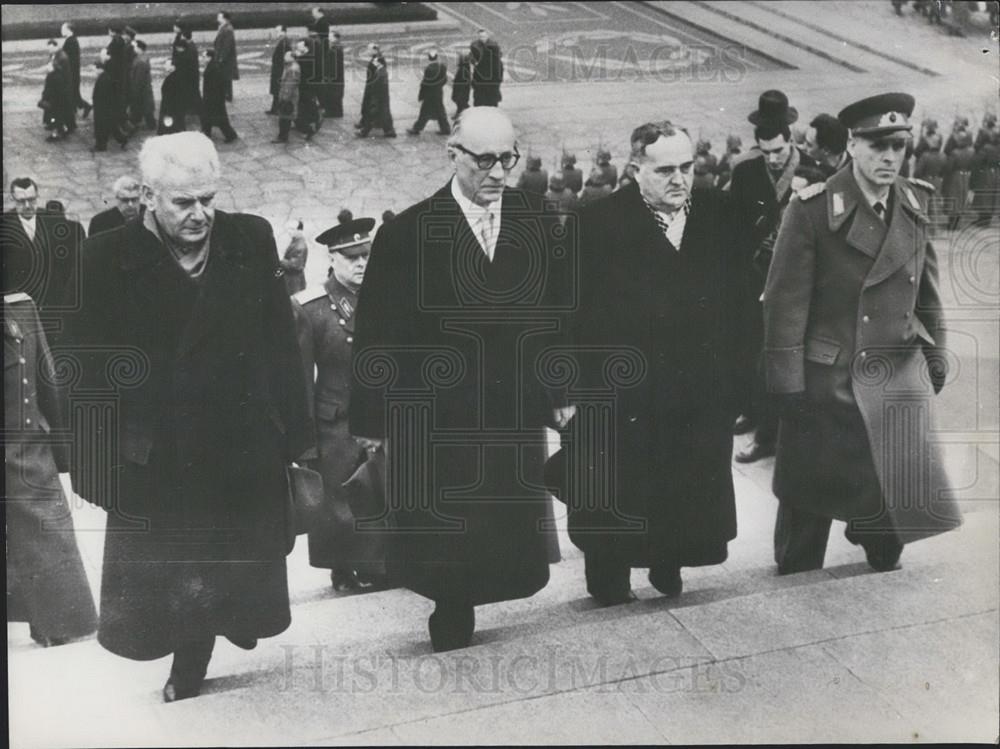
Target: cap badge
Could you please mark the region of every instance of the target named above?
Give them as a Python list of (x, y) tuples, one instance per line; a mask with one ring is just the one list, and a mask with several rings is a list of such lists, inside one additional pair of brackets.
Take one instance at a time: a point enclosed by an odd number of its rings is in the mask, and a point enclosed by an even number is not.
[(906, 120), (905, 115), (892, 111), (882, 115), (878, 123), (878, 127), (890, 127), (899, 124), (906, 125)]

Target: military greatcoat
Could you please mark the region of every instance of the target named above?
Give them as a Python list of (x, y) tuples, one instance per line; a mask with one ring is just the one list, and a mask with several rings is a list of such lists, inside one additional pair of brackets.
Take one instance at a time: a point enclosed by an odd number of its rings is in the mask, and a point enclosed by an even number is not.
[(293, 296), (299, 343), (308, 385), (310, 411), (314, 418), (317, 438), (319, 470), (323, 477), (326, 504), (316, 526), (309, 531), (309, 552), (311, 566), (334, 569), (348, 567), (364, 575), (385, 574), (380, 540), (375, 533), (355, 529), (355, 519), (342, 486), (365, 459), (365, 451), (349, 433), (348, 412), (350, 404), (351, 367), (357, 296), (331, 276), (324, 285), (304, 289)]
[(932, 442), (931, 398), (944, 385), (948, 360), (939, 291), (937, 258), (929, 237), (928, 205), (930, 185), (897, 177), (891, 189), (888, 226), (876, 216), (849, 168), (790, 202), (781, 226), (764, 295), (766, 372), (770, 391), (779, 394), (805, 393), (805, 406), (781, 420), (773, 488), (779, 500), (820, 515), (852, 522), (851, 530), (894, 530), (903, 543), (949, 530), (961, 524), (960, 512), (948, 493), (948, 484), (938, 447)]

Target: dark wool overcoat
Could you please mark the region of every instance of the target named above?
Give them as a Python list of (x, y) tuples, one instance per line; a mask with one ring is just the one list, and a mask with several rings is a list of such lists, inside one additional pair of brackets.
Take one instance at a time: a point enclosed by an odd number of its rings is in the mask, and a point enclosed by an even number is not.
[(569, 531), (572, 542), (585, 551), (604, 551), (637, 568), (668, 560), (687, 567), (725, 561), (728, 542), (736, 536), (736, 517), (731, 469), (732, 424), (741, 387), (740, 372), (747, 356), (745, 262), (733, 242), (732, 216), (719, 192), (694, 192), (679, 251), (669, 243), (634, 184), (581, 210), (582, 294), (573, 329), (582, 380), (568, 398), (580, 407), (564, 444), (565, 474), (557, 478), (569, 509)]
[(548, 577), (551, 500), (544, 488), (545, 423), (562, 399), (541, 364), (545, 350), (566, 343), (564, 319), (576, 245), (539, 197), (509, 188), (504, 193), (496, 251), (490, 262), (447, 185), (432, 197), (414, 205), (383, 226), (375, 237), (357, 312), (350, 414), (351, 434), (373, 438), (389, 437), (387, 490), (393, 534), (390, 538), (389, 573), (393, 581), (433, 600), (455, 598), (478, 604), (530, 596), (546, 584)]
[(99, 640), (106, 649), (128, 658), (154, 659), (172, 652), (186, 639), (215, 633), (260, 638), (280, 633), (289, 623), (285, 557), (293, 539), (285, 466), (309, 447), (304, 380), (290, 303), (278, 265), (274, 238), (265, 219), (216, 211), (207, 264), (199, 280), (188, 277), (161, 242), (139, 222), (88, 239), (82, 271), (82, 305), (68, 324), (63, 355), (76, 381), (70, 392), (76, 443), (72, 463), (74, 486), (82, 497), (108, 510), (101, 596)]

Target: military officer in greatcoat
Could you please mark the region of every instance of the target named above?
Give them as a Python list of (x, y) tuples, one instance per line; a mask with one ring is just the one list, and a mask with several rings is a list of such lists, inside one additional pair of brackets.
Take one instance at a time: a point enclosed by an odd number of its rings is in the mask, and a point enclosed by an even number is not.
[(846, 538), (864, 547), (870, 567), (880, 572), (896, 569), (904, 544), (955, 528), (961, 523), (961, 514), (950, 495), (939, 449), (930, 438), (932, 397), (946, 384), (948, 365), (935, 250), (929, 239), (928, 201), (933, 188), (925, 182), (899, 177), (910, 137), (913, 96), (893, 93), (866, 98), (843, 109), (837, 117), (850, 131), (851, 164), (826, 181), (801, 191), (789, 204), (778, 236), (764, 294), (765, 352), (768, 387), (778, 397), (781, 416), (774, 480), (779, 505), (774, 541), (779, 574), (822, 568), (832, 518), (847, 522)]
[(58, 646), (96, 631), (97, 615), (75, 536), (71, 513), (58, 474), (69, 470), (70, 452), (63, 433), (66, 407), (65, 392), (56, 383), (54, 363), (34, 300), (24, 292), (11, 292), (3, 295), (4, 359), (4, 416), (5, 486), (3, 513), (6, 523), (7, 621), (28, 621), (31, 638), (43, 647)]
[(348, 410), (350, 403), (351, 361), (357, 299), (367, 266), (375, 219), (359, 218), (334, 227), (319, 235), (315, 241), (327, 246), (330, 254), (331, 271), (325, 284), (305, 288), (293, 296), (299, 338), (317, 435), (318, 469), (323, 477), (326, 501), (321, 517), (308, 533), (311, 566), (331, 569), (332, 585), (337, 590), (351, 590), (384, 583), (384, 564), (373, 535), (355, 530), (355, 519), (341, 486), (365, 459), (366, 449), (375, 447), (368, 441), (351, 437), (348, 426)]

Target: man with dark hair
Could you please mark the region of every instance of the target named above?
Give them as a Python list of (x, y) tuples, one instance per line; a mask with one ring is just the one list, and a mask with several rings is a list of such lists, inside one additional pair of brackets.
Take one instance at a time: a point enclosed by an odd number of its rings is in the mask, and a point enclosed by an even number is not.
[(754, 383), (748, 402), (742, 405), (742, 416), (734, 427), (738, 434), (756, 429), (753, 442), (748, 448), (736, 454), (735, 459), (744, 464), (774, 455), (777, 420), (766, 391), (760, 357), (763, 339), (762, 310), (759, 302), (781, 214), (792, 194), (791, 186), (796, 169), (801, 165), (815, 165), (814, 160), (792, 143), (790, 125), (797, 121), (798, 113), (782, 91), (770, 90), (760, 95), (757, 109), (747, 117), (755, 127), (754, 135), (758, 149), (734, 165), (729, 186), (732, 209), (739, 227), (737, 239), (751, 276), (748, 280), (753, 323), (751, 329), (751, 348), (755, 353), (744, 376)]
[(75, 304), (76, 296), (68, 286), (80, 254), (80, 249), (85, 237), (82, 227), (76, 222), (66, 218), (39, 211), (38, 185), (29, 176), (12, 180), (10, 187), (10, 196), (14, 204), (14, 210), (3, 213), (0, 247), (2, 253), (3, 287), (6, 292), (25, 292), (34, 300), (51, 344), (58, 329), (58, 317), (67, 305)]
[(211, 137), (212, 131), (216, 126), (221, 130), (226, 143), (230, 143), (239, 137), (231, 125), (228, 115), (226, 104), (226, 89), (227, 75), (222, 68), (218, 60), (214, 49), (209, 49), (205, 51), (206, 63), (203, 74), (203, 85), (202, 100), (203, 110), (201, 120), (202, 131), (206, 136)]
[[(585, 207), (580, 213), (581, 259), (579, 310), (572, 326), (574, 344), (581, 359), (579, 389), (615, 403), (610, 414), (600, 412), (604, 406), (577, 402), (568, 444), (584, 447), (557, 452), (549, 472), (569, 510), (568, 524), (571, 541), (585, 552), (586, 590), (603, 606), (631, 601), (630, 572), (634, 567), (649, 567), (649, 582), (667, 598), (682, 593), (681, 567), (719, 564), (727, 560), (727, 543), (736, 537), (736, 513), (731, 461), (733, 420), (738, 410), (746, 335), (746, 276), (725, 194), (715, 191), (692, 191), (695, 149), (686, 131), (667, 121), (645, 123), (631, 132), (631, 159), (635, 183)], [(594, 424), (612, 424), (595, 439)], [(625, 304), (608, 304), (610, 299), (629, 301)]]
[(269, 93), (271, 94), (272, 100), (270, 109), (265, 114), (273, 115), (278, 114), (278, 101), (285, 64), (285, 53), (291, 50), (291, 43), (287, 36), (287, 26), (279, 23), (274, 30), (276, 38), (272, 52)]
[(64, 22), (61, 28), (61, 34), (64, 39), (63, 50), (66, 54), (70, 64), (71, 78), (71, 94), (74, 99), (74, 109), (83, 109), (82, 117), (86, 118), (92, 109), (91, 105), (83, 99), (80, 93), (81, 71), (81, 55), (79, 42), (75, 35), (72, 23)]
[(955, 528), (962, 522), (933, 431), (932, 400), (949, 378), (936, 253), (930, 239), (927, 206), (932, 188), (924, 182), (899, 177), (910, 135), (914, 98), (906, 93), (887, 93), (858, 101), (840, 111), (838, 118), (850, 131), (851, 164), (823, 183), (805, 189), (790, 203), (780, 229), (764, 294), (765, 356), (768, 389), (776, 396), (781, 417), (773, 490), (779, 501), (774, 537), (774, 556), (780, 575), (822, 568), (832, 519), (845, 521), (848, 540), (863, 547), (869, 564), (876, 572), (896, 569), (904, 544)]
[(806, 132), (806, 146), (807, 152), (817, 163), (827, 177), (831, 176), (850, 162), (850, 156), (847, 151), (848, 131), (837, 118), (829, 114), (823, 113), (815, 117), (810, 123), (809, 128)]
[(451, 129), (443, 101), (443, 92), (444, 86), (447, 81), (447, 65), (438, 59), (438, 54), (436, 50), (430, 50), (427, 54), (428, 62), (421, 81), (418, 96), (420, 103), (420, 111), (417, 119), (407, 132), (412, 135), (418, 135), (429, 120), (436, 120), (439, 128), (439, 134), (450, 135)]
[(366, 105), (362, 112), (362, 119), (361, 124), (356, 133), (357, 137), (367, 137), (372, 128), (380, 128), (383, 132), (383, 136), (387, 138), (396, 138), (391, 110), (388, 72), (385, 59), (380, 53), (375, 56), (369, 69), (370, 77), (366, 83), (365, 91)]
[(235, 35), (230, 14), (222, 10), (217, 15), (218, 31), (213, 43), (216, 63), (220, 73), (224, 91), (224, 102), (233, 102), (233, 81), (239, 79), (239, 74)]

